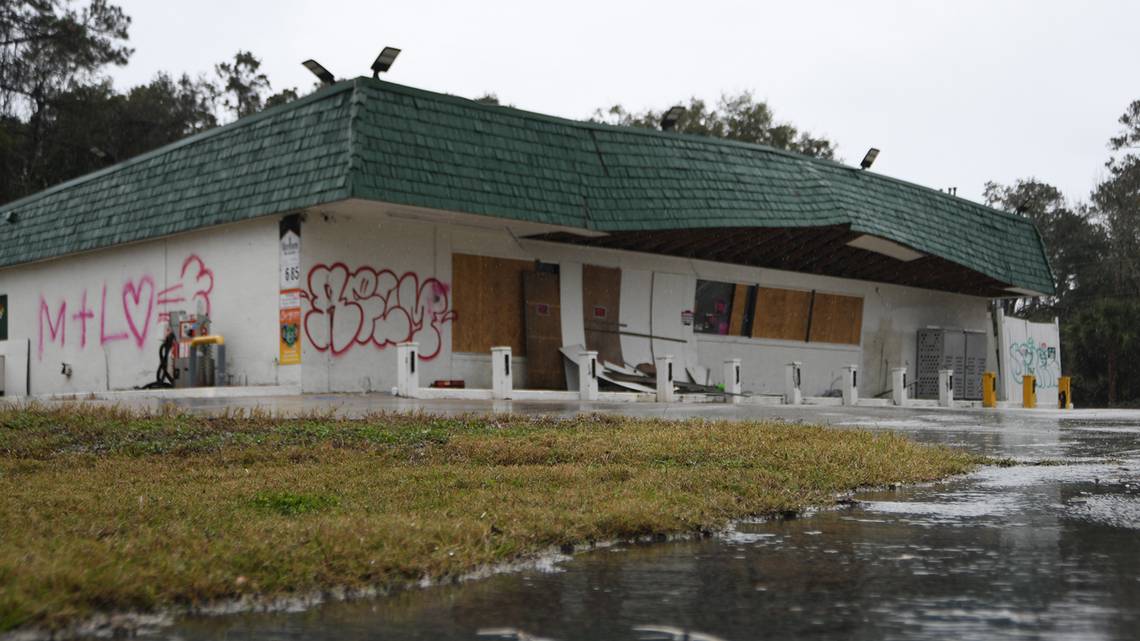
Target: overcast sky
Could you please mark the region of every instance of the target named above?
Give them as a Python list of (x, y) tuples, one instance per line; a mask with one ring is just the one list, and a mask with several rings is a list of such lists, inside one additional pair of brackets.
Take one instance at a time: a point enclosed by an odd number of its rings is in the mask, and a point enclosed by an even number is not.
[(1032, 176), (1058, 185), (1070, 198), (1083, 199), (1103, 173), (1107, 139), (1117, 130), (1116, 119), (1139, 94), (1140, 1), (1010, 0), (768, 2), (575, 0), (571, 2), (472, 0), (465, 2), (406, 0), (401, 2), (198, 0), (194, 3), (114, 0), (132, 17), (131, 42), (136, 51), (128, 66), (112, 72), (120, 89), (149, 80), (157, 71), (204, 73), (242, 48), (260, 57), (275, 90), (287, 87), (311, 88), (312, 78), (299, 62), (312, 56), (340, 78), (369, 74), (369, 64), (385, 44), (404, 49), (386, 80), (472, 98), (490, 91), (516, 107), (570, 118), (587, 119), (596, 108), (620, 103), (633, 110), (666, 107), (695, 95), (712, 101), (722, 93), (750, 90), (769, 103), (779, 117), (837, 142), (843, 160), (856, 165), (870, 145), (883, 150), (873, 170), (936, 188), (958, 187), (959, 195), (980, 200), (984, 183)]

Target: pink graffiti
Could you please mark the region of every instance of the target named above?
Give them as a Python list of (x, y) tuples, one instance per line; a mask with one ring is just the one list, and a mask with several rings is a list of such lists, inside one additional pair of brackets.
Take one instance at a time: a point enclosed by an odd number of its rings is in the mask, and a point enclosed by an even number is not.
[(157, 300), (158, 305), (167, 305), (187, 301), (187, 292), (191, 292), (188, 298), (192, 304), (197, 299), (203, 301), (205, 314), (210, 315), (210, 301), (209, 296), (213, 289), (214, 283), (214, 274), (204, 263), (199, 256), (192, 254), (186, 258), (181, 267), (179, 282), (159, 292)]
[(62, 347), (66, 344), (66, 334), (65, 317), (67, 304), (66, 301), (61, 301), (55, 319), (55, 323), (52, 323), (51, 316), (51, 311), (45, 299), (41, 296), (40, 300), (39, 317), (39, 328), (38, 357), (42, 360), (44, 348), (44, 326), (46, 322), (50, 335), (50, 341), (55, 342), (57, 339)]
[[(125, 280), (119, 288), (119, 301), (114, 300), (114, 293), (108, 305), (108, 284), (102, 284), (98, 307), (99, 345), (104, 346), (114, 342), (131, 340), (141, 351), (153, 332), (173, 310), (197, 311), (199, 301), (204, 312), (210, 313), (210, 296), (214, 286), (214, 275), (198, 255), (190, 254), (182, 264), (178, 283), (159, 291), (154, 275), (146, 274)], [(76, 312), (67, 317), (67, 300), (61, 300), (55, 314), (42, 295), (40, 300), (38, 358), (43, 360), (45, 343), (57, 344), (62, 348), (67, 347), (66, 324), (68, 320), (78, 325), (80, 350), (87, 347), (88, 322), (96, 318), (96, 310), (88, 307), (88, 290), (83, 289), (78, 297), (80, 302)], [(114, 326), (117, 306), (121, 306), (122, 318), (118, 327)]]
[(108, 335), (106, 331), (107, 324), (106, 319), (107, 303), (106, 305), (107, 293), (107, 286), (103, 284), (102, 291), (100, 321), (100, 345), (102, 346), (115, 341), (126, 340), (129, 336), (127, 332), (121, 332)]
[(420, 342), (420, 352), (426, 361), (436, 357), (442, 349), (442, 325), (454, 319), (456, 313), (449, 309), (449, 286), (435, 278), (421, 279), (415, 272), (408, 272), (398, 276), (391, 270), (362, 266), (352, 271), (343, 263), (338, 262), (331, 265), (317, 264), (308, 273), (308, 290), (302, 293), (310, 307), (304, 317), (305, 332), (312, 346), (319, 351), (329, 351), (336, 356), (342, 355), (357, 345), (371, 344), (380, 349), (402, 342), (416, 340)]
[[(141, 348), (149, 331), (150, 322), (155, 303), (155, 290), (153, 278), (144, 275), (139, 281), (137, 285), (129, 279), (123, 287), (122, 296), (122, 303), (125, 317), (130, 330), (134, 336), (137, 345)], [(145, 312), (143, 309), (144, 291), (146, 304)]]
[(87, 321), (94, 318), (94, 312), (87, 306), (87, 292), (84, 290), (81, 301), (79, 311), (72, 315), (72, 321), (79, 321), (81, 329), (81, 338), (80, 347), (85, 349), (87, 341)]

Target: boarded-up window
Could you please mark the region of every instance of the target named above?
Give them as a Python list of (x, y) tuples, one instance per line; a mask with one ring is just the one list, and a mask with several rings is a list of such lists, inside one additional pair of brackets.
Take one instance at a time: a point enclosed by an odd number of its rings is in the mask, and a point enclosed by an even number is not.
[(456, 352), (488, 353), (493, 346), (511, 346), (515, 356), (526, 355), (524, 324), (523, 273), (534, 270), (534, 262), (453, 253), (452, 264), (453, 299), (456, 316), (452, 330), (452, 349)]
[(757, 338), (803, 341), (807, 338), (812, 292), (808, 291), (759, 287), (757, 292), (752, 335)]
[(588, 264), (583, 266), (582, 278), (583, 288), (583, 309), (586, 349), (597, 351), (601, 360), (619, 364), (624, 363), (621, 347), (620, 301), (621, 279), (621, 270), (617, 268), (607, 268)]
[(795, 290), (698, 280), (694, 314), (694, 331), (701, 333), (783, 340), (834, 343), (858, 345), (860, 341), (862, 321), (862, 298), (802, 290)]
[(858, 345), (861, 335), (863, 298), (822, 293), (816, 292), (812, 308), (811, 325), (809, 341)]

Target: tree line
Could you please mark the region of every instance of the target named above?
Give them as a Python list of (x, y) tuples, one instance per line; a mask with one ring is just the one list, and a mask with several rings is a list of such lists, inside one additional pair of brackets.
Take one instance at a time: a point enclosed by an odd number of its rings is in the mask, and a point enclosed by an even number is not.
[(1140, 405), (1140, 155), (1140, 100), (1132, 102), (1118, 121), (1120, 132), (1108, 141), (1105, 176), (1085, 199), (1070, 199), (1054, 186), (1034, 178), (1021, 179), (1010, 185), (987, 182), (984, 196), (989, 205), (1022, 215), (1034, 221), (1044, 240), (1058, 293), (1052, 297), (1003, 301), (1007, 311), (1035, 321), (1060, 317), (1063, 373), (1073, 376), (1074, 399), (1087, 406)]
[(131, 19), (118, 7), (101, 0), (78, 4), (69, 0), (0, 0), (0, 201), (5, 203), (223, 123), (298, 97), (296, 88), (273, 93), (268, 78), (260, 70), (260, 61), (248, 51), (238, 51), (232, 59), (215, 64), (211, 75), (160, 73), (148, 83), (118, 92), (105, 72), (108, 68), (126, 65), (134, 51), (127, 46)]
[[(106, 0), (0, 0), (0, 202), (7, 202), (221, 124), (297, 98), (300, 92), (292, 87), (274, 93), (257, 57), (247, 51), (238, 51), (232, 59), (217, 63), (209, 75), (159, 73), (150, 82), (121, 91), (114, 88), (105, 70), (127, 64), (134, 51), (128, 47), (130, 17)], [(1083, 405), (1140, 404), (1140, 154), (1140, 101), (1135, 101), (1119, 119), (1120, 132), (1109, 141), (1105, 177), (1086, 199), (1070, 199), (1054, 186), (1030, 177), (1011, 184), (987, 183), (984, 196), (989, 205), (1027, 217), (1037, 225), (1045, 243), (1058, 292), (1053, 297), (1000, 301), (1008, 313), (1036, 320), (1061, 319), (1063, 369), (1074, 377), (1075, 397)], [(763, 144), (821, 158), (835, 158), (836, 144), (777, 119), (768, 104), (746, 93), (722, 96), (714, 106), (693, 97), (674, 127), (675, 131)], [(665, 111), (647, 110), (635, 113), (617, 105), (594, 113), (594, 120), (620, 125), (657, 128)], [(476, 99), (487, 104), (500, 104), (494, 93)], [(1033, 246), (1010, 251), (1038, 251)]]

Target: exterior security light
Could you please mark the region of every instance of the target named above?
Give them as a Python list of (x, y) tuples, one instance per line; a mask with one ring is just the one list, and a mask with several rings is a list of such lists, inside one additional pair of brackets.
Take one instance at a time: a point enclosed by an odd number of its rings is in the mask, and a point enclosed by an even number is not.
[(871, 167), (881, 150), (872, 147), (868, 151), (860, 164), (861, 169), (865, 170)]
[(676, 105), (669, 109), (662, 118), (660, 126), (663, 131), (672, 131), (685, 111), (684, 107), (680, 105)]
[(309, 59), (301, 63), (319, 79), (322, 84), (327, 85), (331, 85), (335, 83), (335, 78), (333, 74), (313, 59)]
[(371, 68), (373, 72), (373, 77), (378, 78), (379, 74), (388, 71), (401, 51), (400, 49), (392, 47), (385, 47), (376, 59), (372, 64)]

